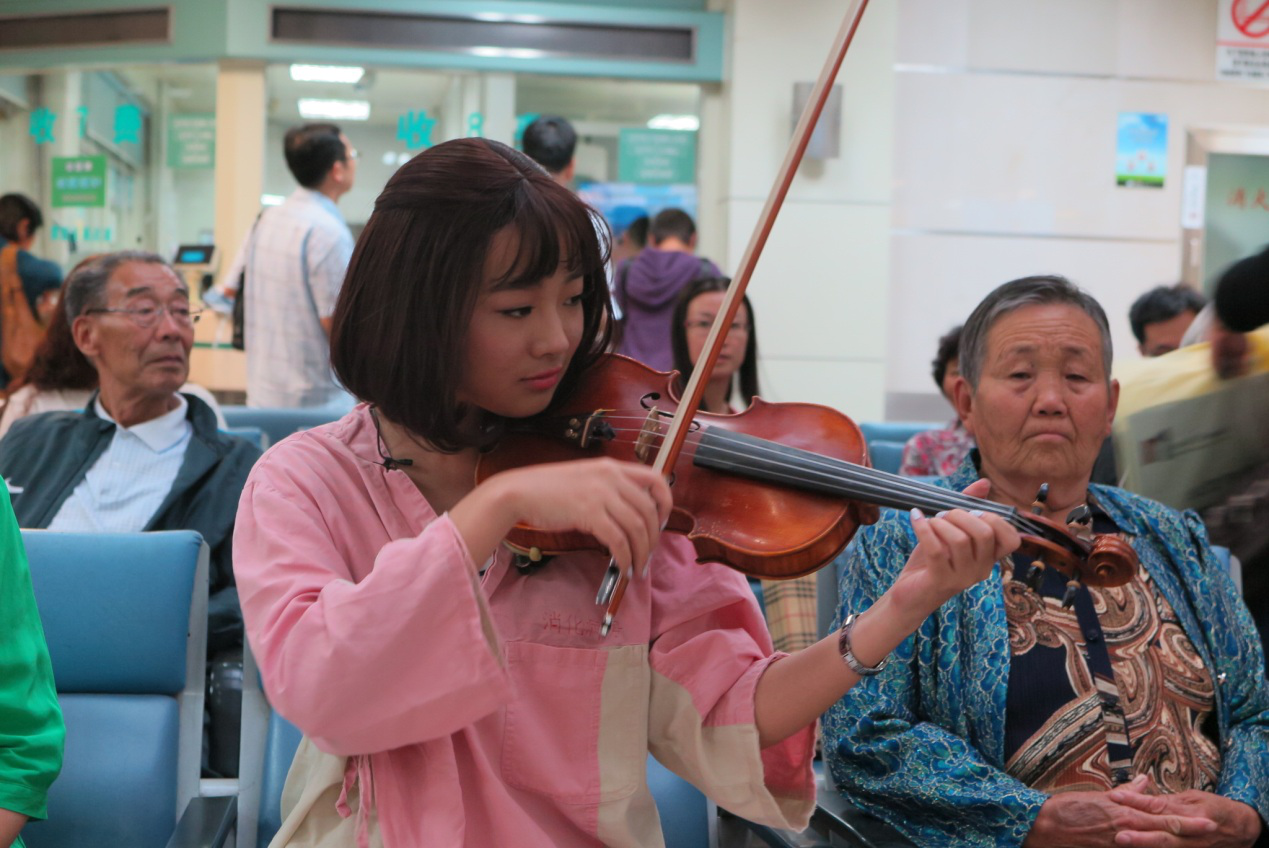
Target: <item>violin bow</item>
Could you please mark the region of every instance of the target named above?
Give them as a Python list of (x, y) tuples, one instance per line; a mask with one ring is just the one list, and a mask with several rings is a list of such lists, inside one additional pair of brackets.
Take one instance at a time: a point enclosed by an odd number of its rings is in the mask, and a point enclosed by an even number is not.
[[(854, 0), (844, 19), (837, 36), (792, 136), (785, 158), (718, 313), (711, 328), (701, 355), (684, 390), (677, 412), (672, 419), (652, 466), (663, 475), (667, 475), (677, 459), (703, 396), (705, 388), (759, 258), (784, 201), (839, 70), (857, 30), (868, 0)], [(600, 631), (604, 636), (608, 633), (621, 602), (629, 577), (610, 563), (597, 598), (597, 604), (608, 604)]]

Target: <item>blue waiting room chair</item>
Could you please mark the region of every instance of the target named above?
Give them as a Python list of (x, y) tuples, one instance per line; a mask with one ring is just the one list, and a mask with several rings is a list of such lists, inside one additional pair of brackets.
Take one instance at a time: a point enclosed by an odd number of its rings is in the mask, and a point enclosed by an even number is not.
[(294, 408), (261, 408), (236, 405), (224, 405), (221, 410), (227, 425), (227, 432), (233, 432), (240, 428), (258, 428), (263, 434), (263, 447), (274, 445), (292, 434), (338, 420), (343, 414), (325, 409)]
[(220, 829), (234, 799), (197, 799), (201, 764), (207, 619), (208, 549), (198, 534), (190, 531), (148, 533), (68, 533), (24, 529), (22, 533), (67, 732), (62, 773), (50, 790), (47, 821), (28, 823), (21, 835), (29, 848), (160, 848), (171, 844), (181, 815), (189, 811), (181, 829), (188, 834), (196, 821), (212, 830)]
[(860, 422), (859, 426), (867, 444), (871, 463), (876, 469), (897, 474), (901, 465), (903, 449), (909, 439), (918, 433), (931, 429), (938, 429), (945, 425), (917, 422)]

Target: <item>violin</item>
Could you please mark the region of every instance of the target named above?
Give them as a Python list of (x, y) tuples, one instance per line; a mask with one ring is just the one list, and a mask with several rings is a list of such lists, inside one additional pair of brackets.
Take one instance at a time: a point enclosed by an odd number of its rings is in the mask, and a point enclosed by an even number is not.
[[(1037, 586), (1045, 567), (1053, 567), (1068, 578), (1068, 597), (1073, 598), (1073, 585), (1116, 586), (1130, 581), (1138, 565), (1135, 551), (1117, 535), (1094, 536), (1078, 521), (1069, 526), (1007, 506), (870, 468), (863, 434), (849, 417), (828, 407), (807, 403), (768, 403), (756, 398), (749, 408), (737, 414), (694, 413), (684, 447), (668, 472), (674, 504), (666, 530), (688, 536), (700, 562), (720, 562), (755, 578), (784, 579), (810, 574), (839, 555), (860, 526), (877, 522), (880, 508), (919, 509), (930, 514), (958, 508), (998, 514), (1020, 532), (1023, 551), (1035, 559), (1027, 580)], [(658, 372), (634, 360), (609, 353), (588, 370), (577, 390), (558, 407), (533, 418), (513, 423), (494, 448), (480, 456), (477, 483), (498, 472), (528, 465), (603, 456), (649, 464), (666, 437), (668, 424), (678, 410), (677, 373)], [(507, 536), (508, 545), (531, 560), (572, 551), (604, 551), (590, 535), (574, 531), (550, 532), (517, 524)]]

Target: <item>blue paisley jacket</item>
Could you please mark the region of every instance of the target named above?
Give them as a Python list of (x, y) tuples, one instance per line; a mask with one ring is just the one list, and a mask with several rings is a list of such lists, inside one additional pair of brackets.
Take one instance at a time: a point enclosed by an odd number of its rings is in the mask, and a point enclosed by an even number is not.
[[(989, 578), (946, 603), (897, 649), (885, 671), (856, 685), (824, 718), (825, 752), (837, 789), (921, 846), (1017, 846), (1023, 842), (1047, 796), (1003, 772), (1007, 685), (1011, 658), (999, 565)], [(1114, 487), (1092, 485), (1093, 498), (1127, 536), (1155, 584), (1168, 600), (1216, 682), (1216, 708), (1223, 765), (1217, 793), (1251, 805), (1269, 822), (1269, 687), (1264, 676), (1262, 647), (1247, 609), (1209, 544), (1204, 526), (1193, 512), (1183, 513)], [(846, 612), (866, 610), (895, 579), (916, 543), (908, 514), (886, 509), (880, 522), (863, 530), (844, 556), (849, 557), (840, 588), (839, 624)], [(977, 478), (973, 461), (968, 459), (954, 476), (937, 484), (960, 490)]]

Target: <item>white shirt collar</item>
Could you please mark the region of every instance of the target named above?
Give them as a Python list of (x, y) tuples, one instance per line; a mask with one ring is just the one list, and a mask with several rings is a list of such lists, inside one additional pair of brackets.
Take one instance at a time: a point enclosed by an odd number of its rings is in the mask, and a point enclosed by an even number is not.
[[(128, 427), (119, 427), (120, 430), (133, 434), (157, 454), (169, 449), (184, 439), (187, 431), (186, 415), (189, 404), (182, 395), (177, 393), (178, 404), (176, 408), (156, 418)], [(97, 417), (118, 425), (105, 409), (98, 396), (95, 401), (94, 407)]]

